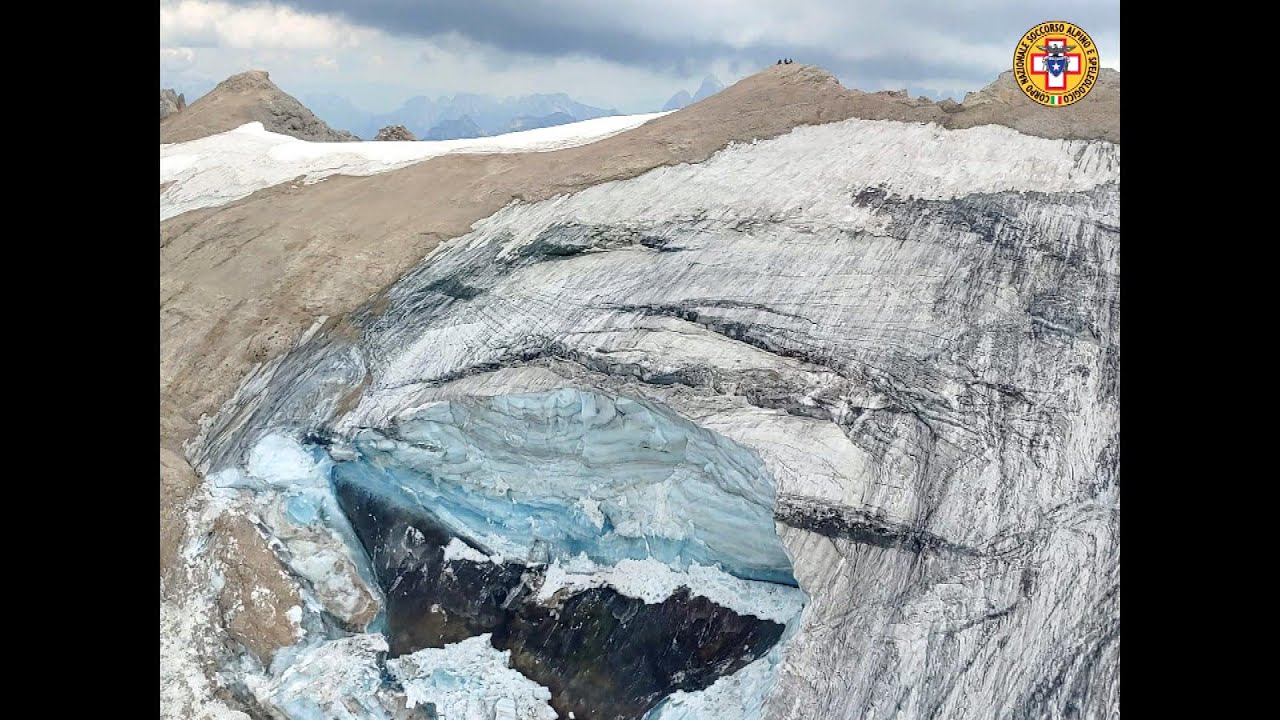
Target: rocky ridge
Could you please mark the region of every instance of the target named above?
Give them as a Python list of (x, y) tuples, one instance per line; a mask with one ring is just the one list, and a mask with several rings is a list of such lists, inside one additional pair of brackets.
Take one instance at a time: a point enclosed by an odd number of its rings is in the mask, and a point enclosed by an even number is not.
[(311, 141), (322, 142), (338, 142), (359, 141), (358, 137), (348, 132), (331, 128), (293, 97), (284, 92), (271, 81), (266, 71), (254, 70), (235, 75), (225, 80), (181, 112), (162, 117), (160, 127), (160, 143), (183, 142), (230, 130), (250, 122), (261, 122), (267, 130)]

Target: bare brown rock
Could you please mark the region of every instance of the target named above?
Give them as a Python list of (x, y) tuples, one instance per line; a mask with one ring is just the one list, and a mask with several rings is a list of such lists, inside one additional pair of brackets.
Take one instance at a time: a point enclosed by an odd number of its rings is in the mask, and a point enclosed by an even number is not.
[(1090, 93), (1074, 104), (1057, 108), (1043, 107), (1032, 101), (1018, 88), (1011, 71), (1004, 72), (990, 85), (965, 97), (961, 109), (944, 126), (955, 129), (991, 124), (1004, 125), (1029, 135), (1070, 139), (1101, 139), (1120, 144), (1119, 104), (1120, 92), (1120, 72), (1112, 69), (1101, 69), (1098, 79)]
[(280, 568), (278, 560), (267, 546), (264, 538), (246, 518), (223, 516), (214, 526), (214, 551), (223, 568), (224, 582), (217, 602), (224, 626), (232, 638), (251, 652), (264, 665), (269, 664), (277, 651), (296, 642), (299, 632), (287, 613), (296, 605), (301, 609), (302, 602), (289, 576)]
[(160, 449), (160, 496), (162, 505), (160, 516), (160, 568), (163, 586), (172, 584), (171, 570), (176, 567), (185, 527), (182, 517), (186, 500), (198, 486), (198, 478), (183, 456), (173, 448), (162, 445)]
[(348, 132), (332, 129), (298, 101), (276, 86), (265, 71), (250, 71), (230, 77), (180, 112), (165, 116), (163, 109), (160, 127), (160, 143), (183, 142), (230, 130), (250, 122), (261, 122), (267, 130), (307, 140), (324, 142), (359, 141), (358, 137)]

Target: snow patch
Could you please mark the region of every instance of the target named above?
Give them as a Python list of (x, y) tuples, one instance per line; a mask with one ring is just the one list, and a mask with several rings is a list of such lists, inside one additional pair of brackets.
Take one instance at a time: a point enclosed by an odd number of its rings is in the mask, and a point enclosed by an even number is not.
[[(367, 718), (385, 717), (379, 692), (383, 683), (377, 660), (379, 655), (389, 650), (384, 636), (373, 634), (360, 634), (301, 649), (288, 665), (275, 677), (248, 674), (245, 678), (246, 685), (260, 702), (276, 709), (293, 720), (327, 720), (331, 718)], [(356, 705), (360, 712), (352, 715)]]
[(392, 675), (403, 684), (409, 710), (432, 702), (440, 717), (452, 720), (555, 720), (558, 716), (549, 704), (552, 692), (510, 668), (510, 652), (495, 650), (490, 641), (491, 634), (484, 634), (441, 648), (430, 648), (387, 661), (387, 666)]
[(602, 529), (604, 525), (605, 517), (601, 510), (599, 501), (589, 498), (584, 497), (579, 500), (576, 505), (598, 529)]
[(197, 154), (188, 154), (186, 155), (173, 155), (160, 158), (160, 171), (161, 183), (166, 182), (165, 178), (173, 178), (200, 160), (201, 156)]
[(456, 537), (453, 537), (445, 548), (444, 553), (444, 562), (450, 562), (456, 560), (465, 560), (479, 563), (500, 562), (482, 553), (468, 545)]
[(215, 688), (205, 670), (201, 655), (207, 651), (213, 608), (207, 598), (192, 597), (178, 602), (162, 601), (160, 608), (160, 719), (165, 720), (250, 720), (248, 715), (228, 708), (213, 696)]
[(249, 454), (246, 471), (251, 475), (272, 485), (291, 486), (323, 486), (328, 481), (318, 469), (316, 460), (296, 439), (280, 433), (272, 433), (265, 436), (257, 442)]
[(302, 627), (303, 611), (302, 606), (294, 605), (286, 612), (286, 617), (294, 628), (295, 636), (299, 638), (305, 637), (306, 633), (306, 629)]
[(192, 210), (222, 205), (247, 196), (256, 191), (304, 176), (308, 185), (333, 175), (367, 176), (400, 168), (438, 156), (459, 153), (500, 153), (549, 151), (587, 144), (639, 126), (667, 113), (653, 113), (607, 117), (489, 137), (439, 141), (391, 142), (311, 142), (267, 131), (260, 122), (249, 123), (230, 131), (191, 141), (160, 146), (160, 183), (174, 182), (160, 196), (160, 217), (161, 221)]
[(784, 624), (799, 614), (804, 606), (806, 596), (800, 588), (738, 578), (716, 567), (691, 563), (688, 572), (681, 572), (653, 558), (637, 560), (625, 559), (612, 566), (604, 566), (594, 563), (584, 554), (563, 563), (556, 561), (547, 567), (545, 577), (537, 595), (537, 600), (545, 602), (562, 590), (577, 592), (593, 587), (609, 586), (625, 596), (642, 600), (647, 604), (661, 603), (682, 587), (687, 587), (692, 595), (704, 597), (737, 613)]

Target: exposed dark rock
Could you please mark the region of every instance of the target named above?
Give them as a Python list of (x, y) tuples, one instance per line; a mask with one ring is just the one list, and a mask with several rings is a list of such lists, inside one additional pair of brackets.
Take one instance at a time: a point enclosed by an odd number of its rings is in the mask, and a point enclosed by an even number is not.
[(552, 706), (566, 718), (571, 711), (576, 717), (609, 720), (637, 720), (667, 695), (678, 690), (693, 692), (710, 686), (717, 678), (731, 674), (765, 654), (780, 637), (784, 626), (735, 613), (683, 588), (659, 604), (649, 605), (638, 599), (626, 597), (609, 588), (597, 588), (569, 596), (555, 609), (532, 603), (522, 603), (509, 624), (493, 636), (496, 647), (511, 650), (513, 667), (553, 691)]
[(162, 120), (172, 114), (182, 111), (186, 107), (185, 96), (177, 93), (172, 89), (160, 89), (160, 119)]
[[(552, 706), (564, 717), (637, 720), (672, 691), (698, 691), (765, 654), (781, 637), (783, 625), (739, 614), (682, 588), (659, 604), (649, 604), (606, 587), (558, 595), (546, 605), (533, 597), (543, 578), (541, 567), (445, 558), (445, 548), (455, 536), (427, 511), (417, 510), (339, 479), (334, 483), (339, 502), (365, 550), (386, 598), (387, 629), (391, 658), (490, 632), (495, 648), (511, 651), (512, 667), (552, 691)], [(474, 542), (458, 538), (479, 552), (486, 552)]]
[(402, 125), (392, 125), (380, 129), (374, 139), (376, 141), (416, 141), (417, 139), (415, 135)]

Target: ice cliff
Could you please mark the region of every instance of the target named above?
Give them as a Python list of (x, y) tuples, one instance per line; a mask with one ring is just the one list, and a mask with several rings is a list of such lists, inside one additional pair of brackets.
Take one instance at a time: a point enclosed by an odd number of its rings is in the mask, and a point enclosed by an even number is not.
[[(229, 659), (224, 673), (246, 699), (287, 717), (347, 717), (297, 703), (321, 689), (347, 698), (350, 717), (396, 717), (411, 704), (456, 702), (458, 686), (493, 675), (479, 705), (441, 717), (553, 717), (552, 707), (594, 707), (587, 670), (544, 648), (573, 639), (557, 615), (590, 619), (586, 638), (625, 658), (626, 622), (680, 646), (685, 631), (745, 640), (746, 656), (715, 655), (718, 675), (678, 656), (621, 692), (617, 713), (643, 707), (651, 718), (1054, 718), (1119, 716), (1119, 147), (1108, 142), (1037, 139), (999, 126), (950, 131), (931, 125), (850, 119), (726, 149), (704, 164), (674, 166), (539, 203), (510, 205), (439, 249), (353, 317), (321, 320), (293, 351), (258, 368), (187, 450), (228, 506), (255, 515), (303, 591), (298, 644), (264, 668)], [(384, 636), (427, 645), (389, 660)], [(458, 597), (468, 577), (492, 591), (483, 597)], [(396, 607), (417, 623), (397, 634)]]

